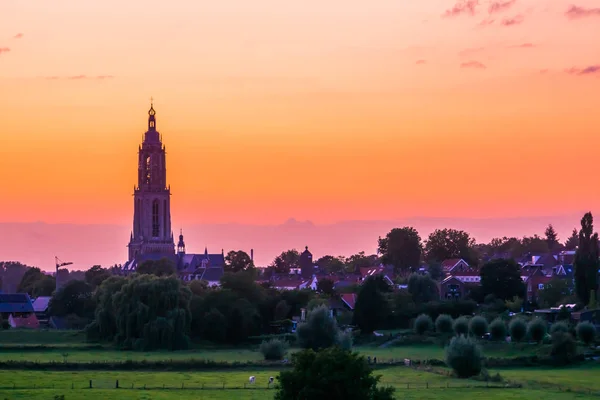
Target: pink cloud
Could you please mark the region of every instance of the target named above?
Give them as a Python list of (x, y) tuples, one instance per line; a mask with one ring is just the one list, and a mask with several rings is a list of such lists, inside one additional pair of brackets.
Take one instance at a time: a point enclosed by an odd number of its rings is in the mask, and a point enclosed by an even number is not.
[(66, 79), (74, 80), (85, 79), (88, 77), (85, 75), (77, 75), (75, 76), (70, 76)]
[(95, 78), (101, 80), (107, 79), (111, 79), (115, 77), (112, 75), (98, 75), (100, 76), (96, 76)]
[(426, 64), (426, 60), (420, 59), (422, 60), (417, 60), (416, 63), (417, 65), (421, 65)]
[(489, 18), (483, 20), (477, 25), (480, 27), (484, 27), (493, 24), (495, 21), (495, 19)]
[(600, 8), (585, 8), (573, 5), (571, 5), (569, 9), (565, 12), (566, 16), (571, 19), (575, 19), (594, 16), (600, 17)]
[(522, 15), (518, 15), (512, 18), (504, 18), (501, 22), (502, 25), (505, 26), (512, 26), (521, 24), (524, 20), (524, 18)]
[(573, 75), (589, 75), (600, 74), (600, 64), (598, 65), (594, 65), (583, 68), (579, 68), (575, 67), (565, 70), (565, 72), (566, 72)]
[(482, 69), (486, 69), (487, 67), (482, 63), (478, 61), (468, 61), (470, 62), (465, 62), (461, 64), (461, 68), (465, 68)]
[(0, 54), (8, 52), (10, 52), (10, 48), (6, 47), (0, 47)]
[(14, 38), (12, 39), (18, 39), (23, 38), (24, 34), (22, 33), (18, 33), (12, 37)]
[(490, 14), (501, 12), (510, 9), (516, 2), (516, 0), (508, 0), (506, 1), (495, 1), (491, 3), (488, 10)]
[(476, 11), (476, 8), (479, 4), (479, 0), (459, 0), (452, 8), (445, 11), (443, 15), (445, 17), (452, 17), (457, 16), (462, 14), (466, 14), (475, 15)]

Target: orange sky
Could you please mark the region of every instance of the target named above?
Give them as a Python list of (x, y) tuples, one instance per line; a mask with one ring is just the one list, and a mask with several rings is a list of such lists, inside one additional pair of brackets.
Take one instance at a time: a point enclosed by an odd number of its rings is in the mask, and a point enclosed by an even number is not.
[(150, 95), (155, 98), (157, 125), (167, 147), (168, 179), (171, 185), (174, 227), (186, 222), (279, 223), (291, 217), (322, 223), (351, 219), (385, 219), (411, 216), (490, 217), (555, 214), (597, 208), (600, 190), (596, 177), (598, 149), (600, 145), (600, 0), (574, 0), (577, 7), (567, 14), (571, 0), (506, 0), (498, 12), (490, 13), (491, 2), (481, 0), (474, 10), (445, 18), (446, 10), (468, 10), (453, 0), (339, 0), (291, 2), (278, 0), (160, 1), (1, 0), (0, 11), (0, 222), (131, 223), (138, 145), (145, 129)]

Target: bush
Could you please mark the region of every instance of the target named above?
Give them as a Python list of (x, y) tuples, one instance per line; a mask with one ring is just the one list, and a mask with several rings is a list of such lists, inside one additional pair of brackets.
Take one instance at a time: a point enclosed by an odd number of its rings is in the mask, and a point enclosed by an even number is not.
[(538, 343), (541, 343), (543, 339), (547, 332), (547, 325), (546, 321), (540, 318), (535, 318), (528, 323), (527, 330), (527, 334), (530, 339)]
[(344, 332), (340, 331), (337, 338), (337, 343), (339, 347), (345, 350), (351, 350), (353, 345), (353, 339), (352, 332), (348, 331)]
[(465, 317), (459, 317), (454, 321), (453, 328), (456, 335), (467, 335), (468, 333), (468, 328), (469, 324), (467, 318)]
[(300, 323), (296, 331), (298, 345), (302, 348), (316, 351), (320, 349), (331, 347), (336, 345), (340, 332), (335, 319), (331, 317), (327, 306), (318, 306), (308, 313), (308, 317), (306, 322)]
[(594, 325), (589, 322), (582, 322), (577, 325), (576, 329), (577, 337), (583, 342), (587, 345), (589, 345), (595, 340), (595, 336), (596, 332)]
[(488, 330), (488, 324), (485, 318), (484, 318), (480, 316), (474, 316), (469, 322), (469, 330), (471, 334), (479, 338), (486, 334)]
[(553, 360), (556, 365), (566, 365), (572, 363), (575, 359), (577, 355), (577, 348), (576, 343), (571, 334), (558, 331), (552, 335), (552, 346), (550, 354)]
[(442, 314), (437, 317), (435, 323), (436, 332), (444, 334), (449, 334), (453, 332), (453, 320), (451, 316), (446, 314)]
[(506, 339), (507, 331), (505, 322), (500, 318), (496, 318), (490, 325), (489, 327), (491, 339), (497, 341), (505, 341)]
[(481, 372), (482, 366), (482, 357), (481, 350), (474, 340), (463, 335), (453, 337), (449, 345), (446, 350), (446, 362), (449, 367), (451, 367), (459, 378), (469, 378), (477, 375)]
[(284, 341), (277, 339), (273, 339), (262, 342), (259, 349), (263, 355), (265, 360), (282, 360), (284, 357), (288, 349), (288, 344)]
[(550, 329), (550, 333), (553, 334), (557, 332), (560, 332), (569, 333), (569, 326), (564, 322), (557, 322), (553, 324), (552, 324)]
[(511, 338), (511, 341), (516, 342), (520, 342), (525, 338), (527, 331), (527, 325), (523, 319), (517, 317), (512, 320), (509, 325), (509, 330)]
[(433, 323), (432, 318), (425, 314), (420, 314), (416, 319), (414, 324), (414, 328), (415, 332), (419, 335), (422, 335), (429, 331), (431, 331), (433, 327)]

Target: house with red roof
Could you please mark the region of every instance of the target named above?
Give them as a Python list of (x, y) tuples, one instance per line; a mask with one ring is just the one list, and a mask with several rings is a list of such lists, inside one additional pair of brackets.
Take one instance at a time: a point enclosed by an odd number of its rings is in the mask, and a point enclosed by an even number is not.
[(441, 264), (443, 271), (447, 274), (452, 274), (456, 270), (466, 269), (470, 268), (469, 264), (463, 259), (458, 258), (454, 258), (452, 259), (448, 259), (444, 260)]

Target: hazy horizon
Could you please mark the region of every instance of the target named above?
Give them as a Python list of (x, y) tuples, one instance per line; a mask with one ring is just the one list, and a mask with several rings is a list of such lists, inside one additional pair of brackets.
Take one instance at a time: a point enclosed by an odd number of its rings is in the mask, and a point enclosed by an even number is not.
[[(210, 253), (233, 250), (243, 250), (250, 254), (250, 249), (254, 249), (255, 261), (258, 266), (266, 266), (282, 251), (294, 248), (301, 251), (307, 245), (316, 259), (324, 255), (347, 256), (363, 251), (369, 254), (376, 253), (378, 236), (384, 236), (393, 227), (412, 226), (418, 230), (422, 239), (426, 240), (428, 234), (438, 228), (462, 229), (470, 233), (478, 243), (486, 242), (495, 237), (512, 236), (521, 237), (536, 234), (543, 236), (547, 224), (553, 224), (562, 243), (571, 233), (573, 228), (580, 228), (580, 222), (583, 212), (573, 214), (537, 217), (495, 218), (478, 219), (474, 218), (429, 218), (417, 217), (398, 220), (386, 220), (342, 221), (332, 224), (316, 224), (309, 221), (301, 221), (291, 218), (280, 224), (259, 225), (238, 223), (204, 224), (186, 224), (182, 226), (188, 253), (203, 253), (206, 245)], [(0, 242), (7, 245), (0, 254), (0, 261), (17, 261), (49, 271), (53, 270), (54, 256), (74, 263), (71, 269), (86, 269), (97, 263), (105, 267), (125, 263), (127, 256), (127, 244), (131, 227), (126, 224), (54, 224), (42, 222), (26, 223), (0, 223)], [(178, 228), (173, 235), (180, 234)]]

